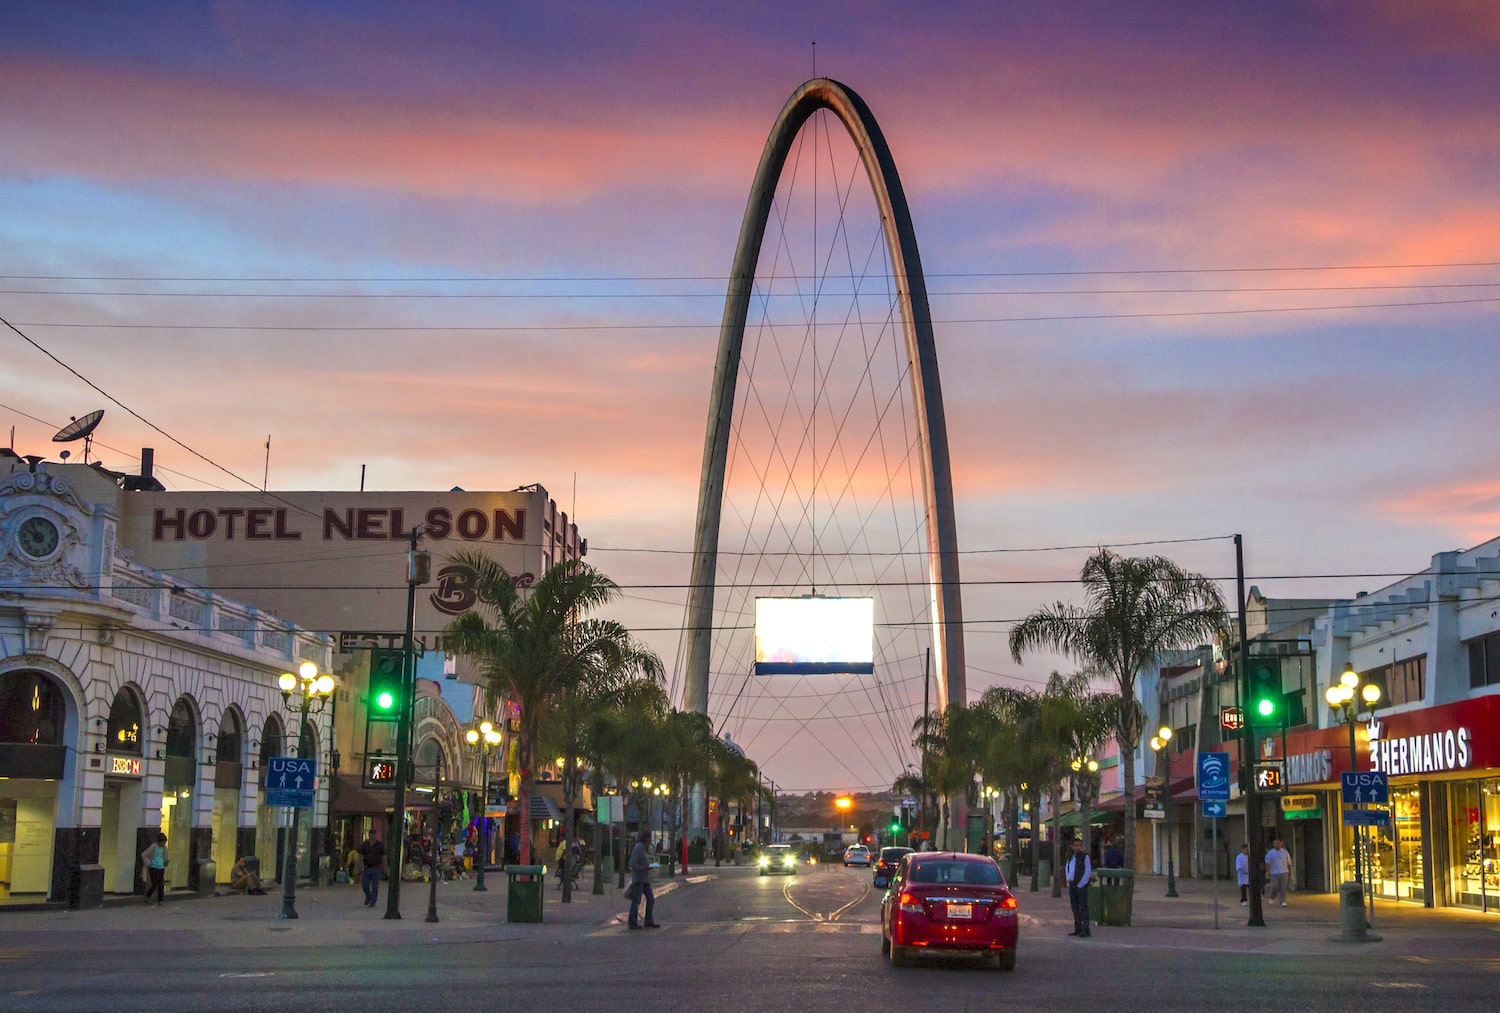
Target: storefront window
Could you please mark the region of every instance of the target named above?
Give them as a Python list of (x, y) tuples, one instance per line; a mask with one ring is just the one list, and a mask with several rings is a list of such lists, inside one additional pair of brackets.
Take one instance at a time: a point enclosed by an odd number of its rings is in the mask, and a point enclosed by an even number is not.
[(1449, 811), (1451, 825), (1449, 834), (1451, 886), (1453, 903), (1488, 911), (1500, 910), (1500, 778), (1481, 781), (1456, 782), (1450, 786)]
[(1420, 792), (1416, 786), (1406, 787), (1391, 786), (1390, 793), (1392, 822), (1389, 828), (1371, 828), (1373, 874), (1371, 887), (1376, 896), (1392, 899), (1425, 901), (1424, 862)]

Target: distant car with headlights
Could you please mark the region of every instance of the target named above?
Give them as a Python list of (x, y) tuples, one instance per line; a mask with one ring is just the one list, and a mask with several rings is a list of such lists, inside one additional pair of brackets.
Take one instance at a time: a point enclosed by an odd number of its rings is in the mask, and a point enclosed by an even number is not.
[(758, 860), (759, 874), (763, 876), (782, 873), (796, 875), (799, 856), (789, 844), (771, 844), (763, 850)]
[(917, 955), (970, 956), (991, 960), (1002, 972), (1014, 970), (1019, 932), (1017, 902), (996, 863), (986, 856), (943, 852), (923, 852), (906, 855), (899, 864), (881, 906), (882, 949), (894, 967), (903, 967)]
[(876, 888), (887, 886), (904, 856), (913, 853), (914, 849), (905, 847), (887, 847), (881, 849), (877, 858), (873, 865), (873, 884)]
[(843, 855), (843, 863), (846, 868), (852, 865), (863, 865), (868, 867), (871, 863), (871, 858), (869, 850), (865, 845), (856, 844), (847, 847)]

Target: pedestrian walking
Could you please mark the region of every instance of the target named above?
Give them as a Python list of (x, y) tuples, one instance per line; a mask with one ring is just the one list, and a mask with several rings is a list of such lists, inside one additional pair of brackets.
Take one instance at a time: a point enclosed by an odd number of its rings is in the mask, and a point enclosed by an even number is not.
[(1240, 893), (1240, 906), (1246, 906), (1248, 902), (1250, 875), (1250, 851), (1248, 843), (1243, 845), (1235, 860), (1235, 870)]
[(385, 859), (385, 849), (382, 841), (370, 834), (358, 849), (363, 866), (360, 880), (365, 899), (364, 906), (373, 907), (377, 904), (381, 874)]
[(1281, 907), (1287, 906), (1287, 895), (1291, 866), (1291, 859), (1282, 839), (1276, 838), (1270, 851), (1266, 853), (1265, 862), (1269, 885), (1269, 899), (1271, 903), (1276, 903), (1278, 899)]
[(629, 890), (630, 906), (627, 926), (632, 930), (642, 928), (638, 915), (641, 899), (645, 899), (644, 928), (658, 928), (658, 924), (654, 919), (654, 896), (650, 882), (652, 863), (650, 848), (650, 831), (643, 831), (630, 856), (631, 884)]
[(1072, 842), (1070, 858), (1065, 866), (1065, 872), (1069, 895), (1069, 901), (1073, 912), (1075, 928), (1069, 935), (1084, 938), (1091, 937), (1087, 889), (1092, 879), (1092, 865), (1088, 854), (1083, 851), (1081, 839), (1075, 837)]
[(145, 900), (149, 907), (152, 903), (152, 893), (156, 894), (158, 907), (164, 900), (164, 874), (169, 861), (166, 834), (158, 833), (156, 843), (146, 848), (141, 854), (141, 859), (148, 874), (148, 886), (145, 896)]

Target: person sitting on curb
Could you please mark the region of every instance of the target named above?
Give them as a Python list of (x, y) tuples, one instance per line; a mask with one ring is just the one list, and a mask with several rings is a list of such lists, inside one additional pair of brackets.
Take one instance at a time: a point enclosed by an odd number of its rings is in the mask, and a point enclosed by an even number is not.
[(236, 861), (230, 873), (230, 885), (232, 890), (247, 895), (251, 894), (260, 895), (265, 893), (259, 876), (246, 866), (246, 856), (240, 856)]

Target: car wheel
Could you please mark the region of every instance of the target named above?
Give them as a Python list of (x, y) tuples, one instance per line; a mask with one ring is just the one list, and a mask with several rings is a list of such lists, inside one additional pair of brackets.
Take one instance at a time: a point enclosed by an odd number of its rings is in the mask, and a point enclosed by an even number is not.
[(882, 955), (889, 956), (891, 949), (891, 941), (882, 934), (881, 949)]
[(1004, 972), (1010, 972), (1014, 971), (1016, 964), (1016, 954), (1014, 950), (996, 951), (994, 957), (994, 965), (997, 970)]
[(888, 952), (890, 963), (893, 967), (902, 968), (909, 965), (909, 960), (906, 952), (906, 948), (890, 943)]

